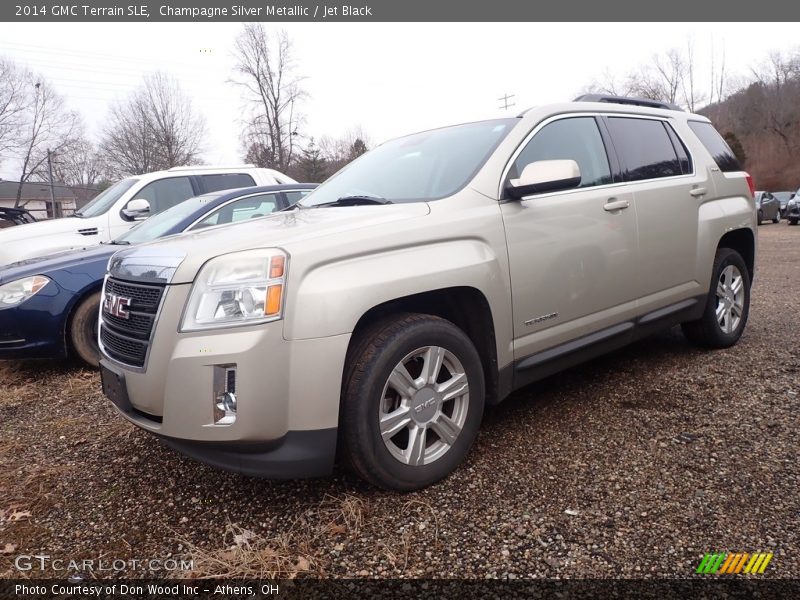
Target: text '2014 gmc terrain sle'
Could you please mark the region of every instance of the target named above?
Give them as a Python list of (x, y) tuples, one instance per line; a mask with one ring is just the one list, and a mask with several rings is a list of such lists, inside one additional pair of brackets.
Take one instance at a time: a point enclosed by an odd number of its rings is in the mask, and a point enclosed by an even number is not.
[(520, 116), (442, 128), (389, 141), (350, 164), (291, 209), (254, 222), (189, 234), (119, 252), (110, 260), (100, 325), (104, 391), (126, 418), (183, 453), (224, 469), (269, 477), (318, 476), (331, 471), (336, 453), (360, 476), (380, 487), (408, 491), (429, 485), (455, 470), (475, 440), (486, 404), (496, 403), (519, 387), (679, 322), (691, 341), (714, 349), (733, 345), (740, 338), (747, 320), (755, 251), (756, 214), (750, 178), (707, 119), (662, 104), (628, 98), (582, 97), (579, 101), (531, 109)]

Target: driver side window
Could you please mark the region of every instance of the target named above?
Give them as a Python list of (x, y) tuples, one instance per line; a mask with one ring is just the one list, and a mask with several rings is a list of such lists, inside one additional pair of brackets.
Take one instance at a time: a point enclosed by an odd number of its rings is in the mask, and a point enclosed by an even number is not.
[(191, 228), (197, 229), (214, 225), (218, 225), (242, 221), (249, 219), (263, 217), (275, 211), (279, 206), (279, 202), (277, 194), (258, 194), (260, 195), (250, 196), (236, 200), (225, 205), (215, 211)]
[(580, 168), (581, 180), (580, 187), (587, 187), (612, 183), (611, 171), (603, 142), (594, 117), (569, 117), (552, 122), (542, 128), (528, 143), (516, 159), (509, 172), (508, 179), (517, 179), (525, 166), (536, 161), (566, 159), (574, 160)]

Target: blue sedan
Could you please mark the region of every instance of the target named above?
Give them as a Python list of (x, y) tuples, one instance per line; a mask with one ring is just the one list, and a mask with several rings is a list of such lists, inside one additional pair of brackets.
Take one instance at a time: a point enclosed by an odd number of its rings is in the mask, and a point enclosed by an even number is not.
[(0, 359), (41, 358), (62, 358), (73, 353), (90, 366), (98, 366), (97, 326), (102, 283), (109, 258), (122, 246), (147, 242), (168, 235), (265, 216), (270, 213), (287, 208), (315, 188), (317, 184), (292, 184), (255, 187), (221, 191), (192, 198), (148, 219), (108, 244), (38, 258), (9, 265), (0, 271)]

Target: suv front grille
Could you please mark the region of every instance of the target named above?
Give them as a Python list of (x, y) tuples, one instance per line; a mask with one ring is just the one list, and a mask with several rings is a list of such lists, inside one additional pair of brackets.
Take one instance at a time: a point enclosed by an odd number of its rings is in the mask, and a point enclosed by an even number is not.
[[(137, 367), (144, 367), (157, 314), (166, 286), (162, 284), (148, 284), (125, 282), (108, 277), (104, 286), (101, 312), (100, 339), (104, 352), (110, 357), (122, 363)], [(123, 299), (122, 309), (113, 314), (109, 311), (109, 306), (114, 306), (113, 299)]]

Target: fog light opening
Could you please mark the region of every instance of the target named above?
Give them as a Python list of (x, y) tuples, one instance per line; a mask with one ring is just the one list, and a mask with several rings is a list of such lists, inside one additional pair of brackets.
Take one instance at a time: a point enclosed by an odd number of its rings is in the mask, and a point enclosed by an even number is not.
[(214, 370), (213, 411), (215, 425), (228, 425), (234, 423), (236, 419), (237, 401), (235, 393), (236, 391), (236, 365), (215, 365)]

